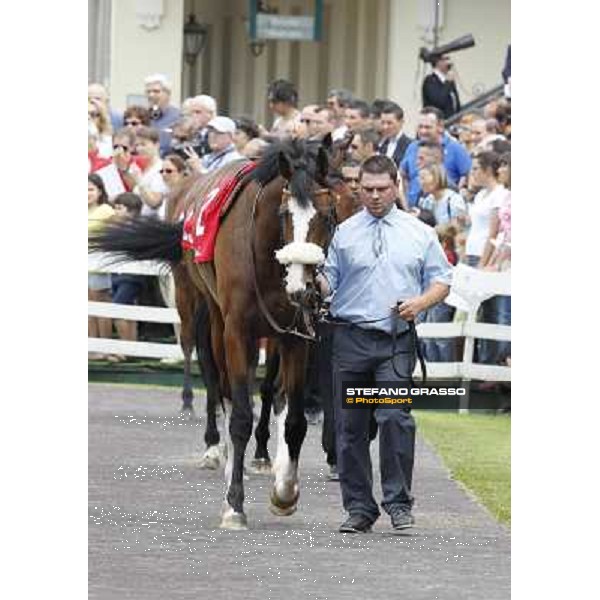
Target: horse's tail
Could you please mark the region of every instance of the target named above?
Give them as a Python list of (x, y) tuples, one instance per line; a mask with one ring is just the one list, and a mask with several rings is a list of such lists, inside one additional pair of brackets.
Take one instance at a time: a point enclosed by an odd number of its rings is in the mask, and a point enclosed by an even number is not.
[(115, 262), (153, 260), (174, 265), (180, 262), (184, 258), (181, 244), (183, 232), (183, 222), (169, 223), (150, 217), (138, 217), (125, 219), (112, 219), (104, 222), (101, 227), (88, 234), (88, 252), (105, 252), (111, 254)]

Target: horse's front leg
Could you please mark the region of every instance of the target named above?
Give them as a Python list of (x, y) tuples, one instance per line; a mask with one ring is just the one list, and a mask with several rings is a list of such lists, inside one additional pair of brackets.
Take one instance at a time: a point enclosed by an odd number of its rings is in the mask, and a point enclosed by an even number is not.
[(271, 510), (274, 514), (285, 516), (293, 514), (296, 509), (299, 496), (299, 489), (298, 466), (301, 447), (306, 435), (307, 423), (304, 413), (304, 404), (303, 399), (307, 357), (307, 342), (295, 340), (282, 340), (280, 345), (281, 371), (287, 404), (276, 400), (275, 409), (278, 431), (277, 453), (274, 465), (275, 483), (271, 496)]
[(232, 529), (247, 529), (247, 519), (243, 509), (244, 496), (243, 473), (246, 448), (252, 433), (253, 417), (251, 400), (249, 390), (249, 373), (250, 369), (248, 352), (249, 344), (244, 332), (245, 324), (243, 319), (235, 319), (229, 316), (225, 320), (224, 340), (231, 395), (231, 399), (224, 399), (226, 418), (226, 432), (228, 451), (225, 472), (226, 485), (225, 498), (222, 516), (221, 528)]

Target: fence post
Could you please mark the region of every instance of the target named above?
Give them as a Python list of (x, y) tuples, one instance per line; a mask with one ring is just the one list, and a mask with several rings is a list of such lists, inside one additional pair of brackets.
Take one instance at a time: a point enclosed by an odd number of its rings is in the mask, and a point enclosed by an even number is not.
[[(461, 382), (466, 389), (466, 395), (460, 397), (458, 414), (466, 414), (469, 412), (470, 392), (470, 376), (468, 372), (473, 361), (475, 339), (471, 333), (465, 336), (465, 342), (463, 354), (463, 359), (461, 365)], [(477, 318), (477, 315), (480, 305), (479, 301), (476, 305), (472, 305), (467, 314), (467, 319), (464, 325), (468, 332), (469, 325), (475, 323)]]

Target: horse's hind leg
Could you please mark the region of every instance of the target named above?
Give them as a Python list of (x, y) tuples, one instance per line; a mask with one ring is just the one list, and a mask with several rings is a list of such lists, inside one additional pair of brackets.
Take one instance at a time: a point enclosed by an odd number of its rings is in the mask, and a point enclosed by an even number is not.
[(192, 355), (195, 344), (196, 316), (196, 292), (192, 286), (188, 276), (180, 267), (176, 267), (173, 272), (173, 277), (175, 284), (175, 303), (181, 322), (179, 340), (184, 357), (184, 373), (182, 393), (182, 413), (187, 414), (194, 418), (193, 402)]
[(305, 373), (307, 357), (307, 343), (294, 340), (287, 340), (280, 343), (281, 362), (283, 381), (283, 386), (287, 399), (287, 405), (276, 401), (275, 409), (278, 431), (277, 453), (274, 465), (275, 484), (271, 494), (271, 511), (280, 516), (285, 516), (293, 514), (297, 507), (299, 492), (298, 466), (300, 451), (307, 429), (307, 422), (304, 414), (303, 399)]
[(267, 349), (267, 356), (265, 377), (260, 387), (261, 402), (262, 400), (260, 417), (254, 433), (256, 444), (255, 458), (252, 462), (252, 468), (254, 472), (263, 473), (271, 473), (271, 462), (268, 450), (268, 441), (270, 437), (270, 432), (269, 427), (274, 395), (277, 389), (280, 360), (279, 353), (277, 346), (270, 340)]
[(207, 423), (204, 437), (206, 448), (200, 463), (200, 468), (213, 469), (218, 468), (222, 458), (221, 452), (219, 447), (220, 437), (217, 425), (217, 407), (222, 399), (219, 381), (219, 374), (214, 359), (212, 347), (212, 339), (209, 308), (207, 303), (202, 297), (198, 306), (196, 325), (196, 343), (198, 359), (200, 368), (207, 392)]

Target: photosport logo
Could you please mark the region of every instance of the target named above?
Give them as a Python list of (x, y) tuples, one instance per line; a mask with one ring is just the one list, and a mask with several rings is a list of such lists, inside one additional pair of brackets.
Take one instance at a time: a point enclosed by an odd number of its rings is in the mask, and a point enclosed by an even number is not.
[(353, 409), (377, 408), (402, 409), (457, 410), (465, 407), (481, 409), (496, 409), (498, 401), (494, 395), (473, 394), (471, 383), (458, 380), (438, 380), (423, 382), (417, 381), (412, 384), (393, 382), (380, 382), (376, 384), (362, 381), (342, 382), (342, 408)]

